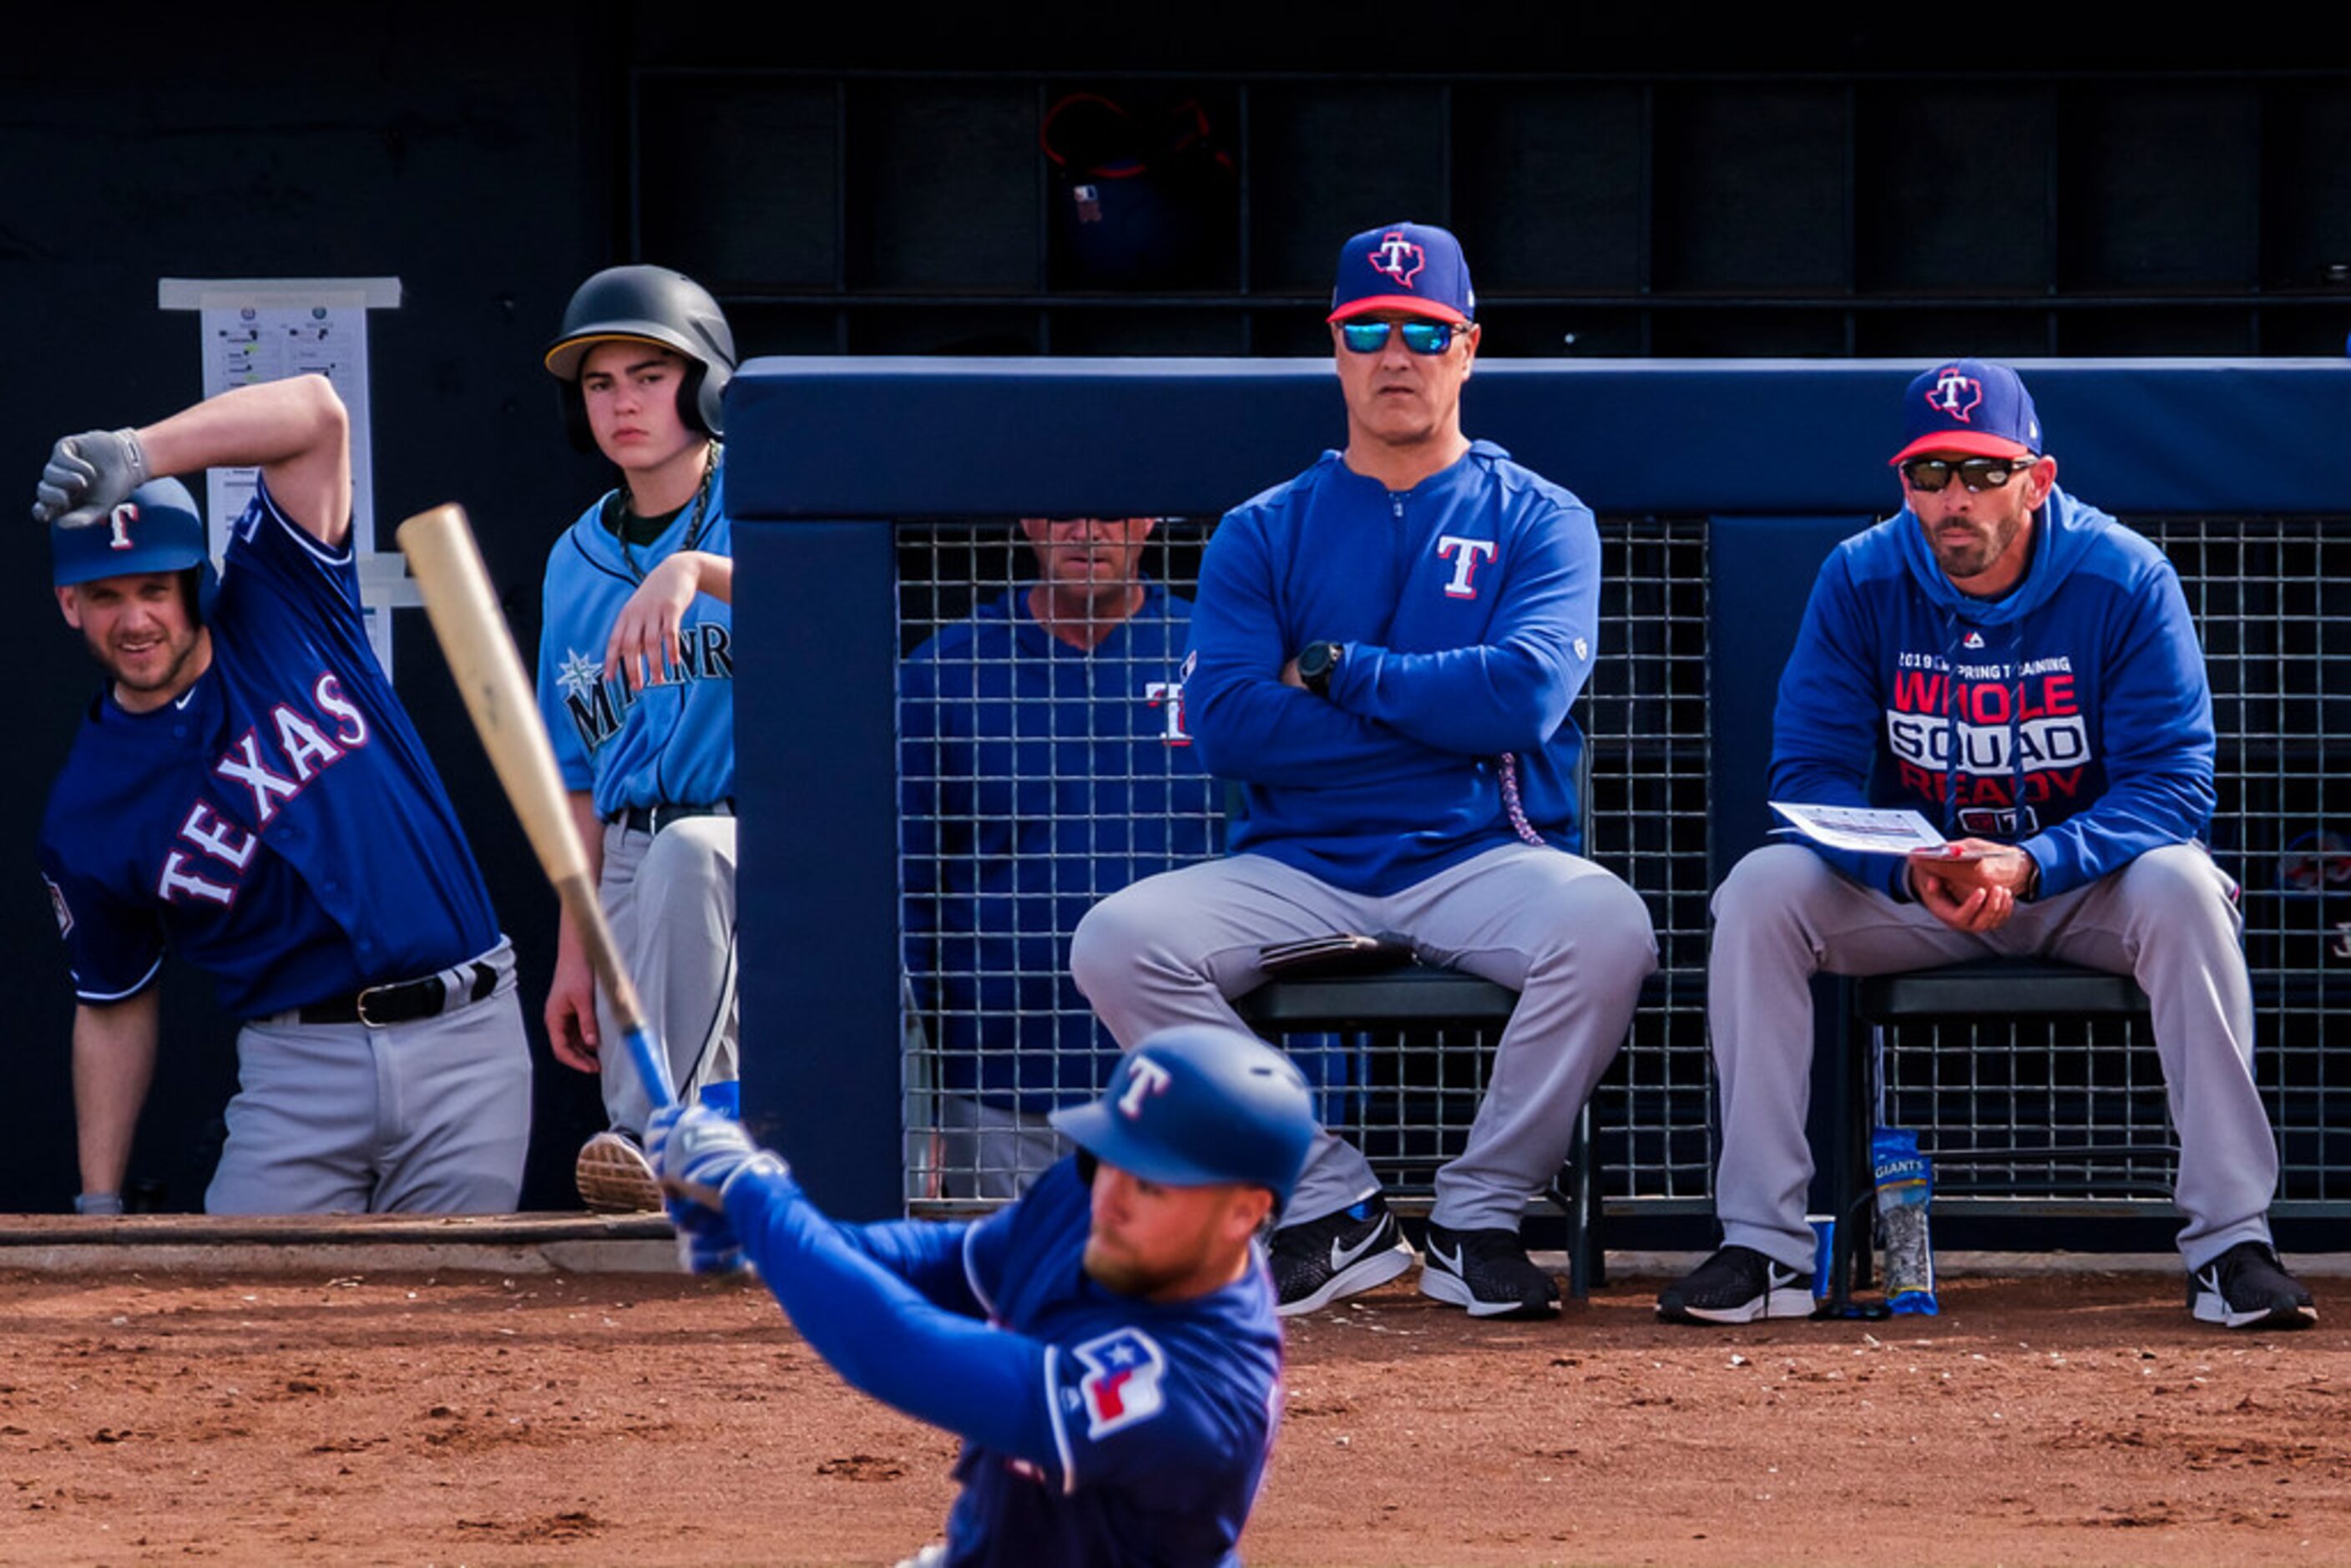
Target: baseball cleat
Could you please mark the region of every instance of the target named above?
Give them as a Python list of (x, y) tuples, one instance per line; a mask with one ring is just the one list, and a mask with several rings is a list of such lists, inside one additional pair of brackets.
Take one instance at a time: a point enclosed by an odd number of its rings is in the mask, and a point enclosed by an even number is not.
[(1277, 1228), (1270, 1240), (1270, 1258), (1280, 1316), (1303, 1314), (1394, 1279), (1409, 1268), (1415, 1257), (1383, 1199), (1375, 1194), (1362, 1202), (1322, 1218)]
[(1456, 1230), (1432, 1222), (1427, 1227), (1420, 1288), (1425, 1295), (1465, 1308), (1472, 1317), (1543, 1318), (1557, 1312), (1560, 1293), (1553, 1277), (1529, 1259), (1519, 1233), (1510, 1229)]
[(2247, 1240), (2235, 1245), (2211, 1261), (2190, 1271), (2188, 1305), (2197, 1321), (2218, 1323), (2231, 1329), (2263, 1328), (2293, 1330), (2309, 1327), (2316, 1322), (2316, 1310), (2309, 1291), (2283, 1269), (2274, 1251), (2262, 1242)]
[(614, 1130), (597, 1133), (583, 1145), (575, 1162), (575, 1183), (583, 1204), (592, 1213), (632, 1214), (659, 1211), (664, 1204), (653, 1170), (643, 1153), (627, 1134)]
[(1660, 1319), (1696, 1323), (1743, 1323), (1769, 1318), (1811, 1317), (1816, 1307), (1810, 1276), (1744, 1246), (1725, 1245), (1678, 1282), (1660, 1293), (1656, 1310)]

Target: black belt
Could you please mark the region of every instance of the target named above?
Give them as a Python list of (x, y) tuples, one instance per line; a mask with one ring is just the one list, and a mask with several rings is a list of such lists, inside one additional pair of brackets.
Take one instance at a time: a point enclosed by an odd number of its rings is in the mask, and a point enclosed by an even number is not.
[(612, 819), (630, 831), (656, 834), (664, 827), (683, 820), (704, 817), (732, 817), (736, 811), (731, 800), (707, 804), (663, 803), (628, 808)]
[(308, 1005), (298, 1009), (298, 1021), (305, 1025), (360, 1023), (376, 1028), (435, 1017), (486, 998), (496, 989), (500, 973), (490, 962), (479, 960), (417, 979), (370, 987), (354, 995)]

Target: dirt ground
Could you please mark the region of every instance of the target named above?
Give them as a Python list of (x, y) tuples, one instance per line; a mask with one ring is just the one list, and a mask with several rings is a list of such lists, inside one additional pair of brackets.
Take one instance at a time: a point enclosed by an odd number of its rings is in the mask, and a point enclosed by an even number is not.
[[(1944, 1317), (1697, 1331), (1654, 1321), (1655, 1281), (1623, 1281), (1552, 1324), (1475, 1323), (1397, 1285), (1292, 1325), (1288, 1425), (1243, 1550), (1253, 1564), (2310, 1563), (2351, 1562), (2351, 1280), (2317, 1280), (2322, 1323), (2302, 1334), (2230, 1334), (2190, 1322), (2168, 1276), (1946, 1281)], [(884, 1563), (934, 1538), (949, 1500), (950, 1440), (852, 1395), (804, 1348), (758, 1288), (645, 1275), (245, 1277), (0, 1273), (0, 1562)]]

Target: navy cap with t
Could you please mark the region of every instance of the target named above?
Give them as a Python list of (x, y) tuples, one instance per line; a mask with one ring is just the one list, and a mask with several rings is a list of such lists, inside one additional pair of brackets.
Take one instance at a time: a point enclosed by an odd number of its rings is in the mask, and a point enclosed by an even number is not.
[(74, 528), (53, 523), (50, 528), (54, 585), (63, 587), (118, 576), (186, 570), (207, 561), (206, 529), (189, 490), (176, 478), (162, 477), (141, 485), (103, 519)]
[(1910, 383), (1904, 399), (1906, 444), (1888, 461), (1896, 465), (1923, 452), (1950, 452), (1993, 457), (2040, 457), (2043, 440), (2032, 401), (2018, 373), (2005, 365), (1972, 359), (1946, 362), (1919, 375)]
[(1379, 311), (1402, 311), (1456, 325), (1468, 325), (1475, 319), (1475, 294), (1459, 243), (1450, 232), (1437, 226), (1405, 222), (1374, 227), (1349, 239), (1340, 252), (1329, 322), (1336, 323)]

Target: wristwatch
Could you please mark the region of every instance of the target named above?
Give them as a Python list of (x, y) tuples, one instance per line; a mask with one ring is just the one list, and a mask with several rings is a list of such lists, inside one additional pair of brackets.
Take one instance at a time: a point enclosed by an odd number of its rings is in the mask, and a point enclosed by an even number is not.
[(1296, 655), (1296, 664), (1301, 680), (1306, 689), (1317, 695), (1327, 697), (1329, 684), (1344, 653), (1343, 644), (1333, 641), (1322, 640), (1309, 643)]

